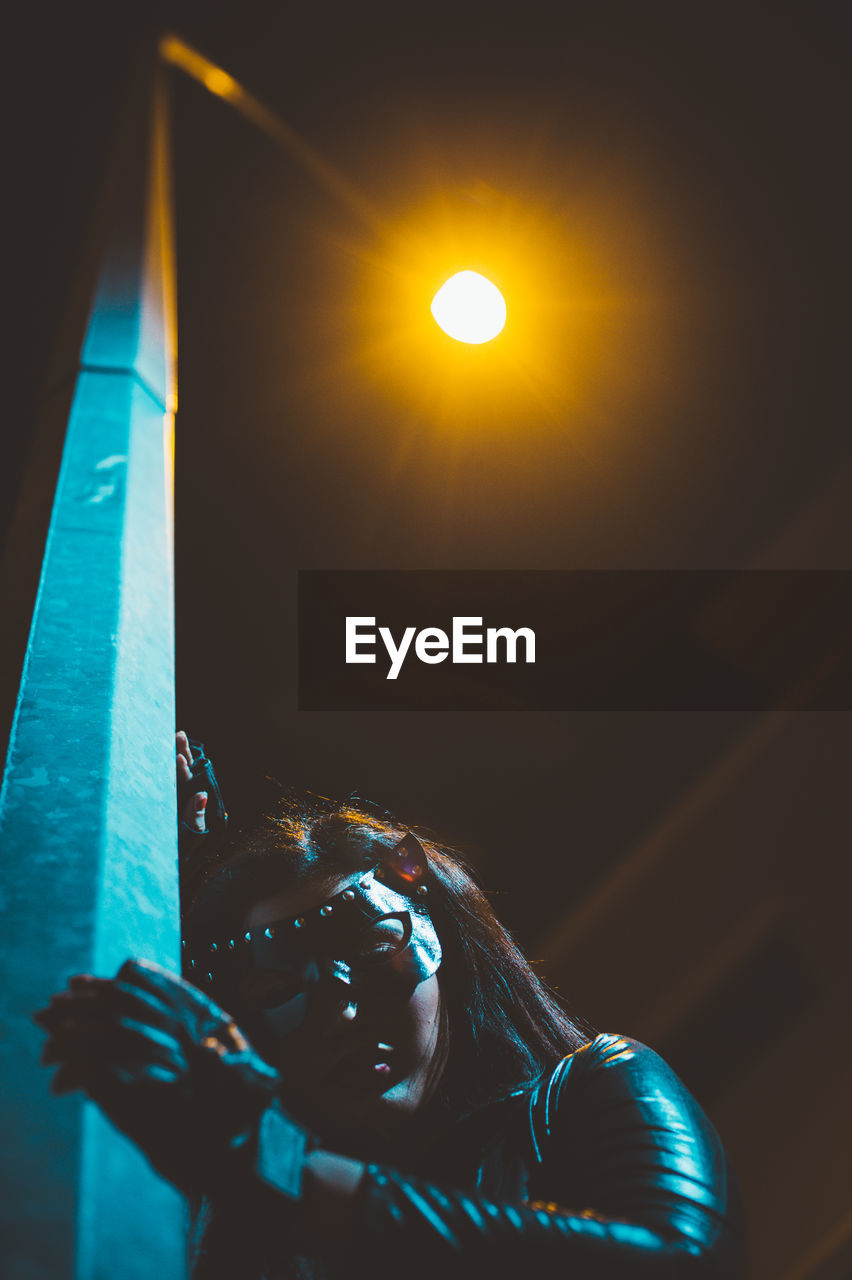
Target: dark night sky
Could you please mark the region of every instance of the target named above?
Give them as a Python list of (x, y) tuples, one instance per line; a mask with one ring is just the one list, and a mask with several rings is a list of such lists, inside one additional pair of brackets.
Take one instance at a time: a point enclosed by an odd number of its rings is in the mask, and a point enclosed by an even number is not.
[[(511, 419), (487, 393), (472, 429), (449, 435), (420, 384), (387, 386), (357, 363), (360, 283), (382, 250), (373, 233), (222, 105), (185, 80), (174, 83), (179, 228), (180, 378), (177, 473), (178, 717), (214, 750), (237, 810), (256, 794), (250, 779), (266, 772), (334, 794), (356, 788), (467, 847), (528, 943), (684, 795), (743, 726), (732, 714), (296, 714), (293, 604), (297, 568), (643, 568), (848, 567), (847, 293), (848, 221), (839, 6), (592, 3), (514, 6), (457, 3), (422, 6), (163, 6), (139, 20), (120, 8), (40, 10), (17, 41), (15, 126), (25, 143), (16, 164), (24, 216), (14, 255), (19, 376), (8, 446), (13, 486), (37, 388), (73, 272), (123, 80), (147, 30), (169, 25), (230, 71), (324, 154), (391, 223), (438, 193), (464, 217), (477, 202), (485, 218), (528, 207), (548, 226), (546, 247), (576, 238), (594, 252), (593, 282), (606, 296), (603, 344), (574, 402), (559, 382), (573, 368), (558, 324), (547, 346), (556, 399), (511, 400)], [(517, 858), (541, 849), (548, 894), (516, 883)], [(557, 260), (552, 285), (556, 293), (571, 263)]]

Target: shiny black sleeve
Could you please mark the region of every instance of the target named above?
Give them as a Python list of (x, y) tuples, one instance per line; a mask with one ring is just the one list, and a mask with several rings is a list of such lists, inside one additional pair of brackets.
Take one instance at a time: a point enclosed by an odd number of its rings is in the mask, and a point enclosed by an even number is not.
[(501, 1203), (371, 1165), (362, 1184), (360, 1234), (378, 1276), (397, 1272), (448, 1279), (479, 1272), (490, 1277), (529, 1275), (541, 1280), (736, 1280), (745, 1274), (737, 1209), (720, 1140), (698, 1105), (664, 1061), (644, 1045), (616, 1036), (602, 1036), (568, 1057), (532, 1096), (530, 1117), (539, 1163), (533, 1181), (536, 1199), (526, 1203)]

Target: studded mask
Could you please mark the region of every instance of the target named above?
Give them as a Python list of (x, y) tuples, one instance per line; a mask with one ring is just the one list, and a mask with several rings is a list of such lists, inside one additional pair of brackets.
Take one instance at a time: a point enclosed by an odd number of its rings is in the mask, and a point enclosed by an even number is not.
[(425, 854), (417, 838), (408, 833), (377, 867), (309, 911), (244, 931), (233, 937), (212, 941), (188, 951), (189, 978), (203, 989), (216, 985), (218, 997), (238, 992), (252, 976), (262, 971), (266, 979), (260, 1001), (264, 1026), (280, 1039), (296, 1029), (329, 995), (338, 1001), (357, 1000), (363, 990), (413, 988), (439, 970), (442, 948), (428, 911)]

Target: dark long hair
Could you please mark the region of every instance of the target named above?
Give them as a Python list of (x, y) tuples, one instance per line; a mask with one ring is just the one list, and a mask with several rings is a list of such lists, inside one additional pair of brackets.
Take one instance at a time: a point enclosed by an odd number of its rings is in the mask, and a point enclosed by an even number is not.
[(515, 942), (497, 918), (470, 870), (456, 852), (419, 830), (402, 825), (389, 815), (375, 816), (360, 801), (338, 805), (309, 793), (289, 794), (276, 812), (251, 834), (235, 840), (217, 856), (198, 855), (183, 880), (185, 934), (192, 948), (237, 929), (255, 901), (309, 878), (333, 877), (377, 864), (382, 848), (393, 847), (411, 829), (425, 849), (429, 872), (429, 909), (444, 950), (438, 975), (442, 994), (440, 1038), (435, 1058), (440, 1074), (432, 1088), (457, 1115), (496, 1099), (539, 1074), (588, 1041), (594, 1031), (566, 1011), (555, 994), (539, 979)]

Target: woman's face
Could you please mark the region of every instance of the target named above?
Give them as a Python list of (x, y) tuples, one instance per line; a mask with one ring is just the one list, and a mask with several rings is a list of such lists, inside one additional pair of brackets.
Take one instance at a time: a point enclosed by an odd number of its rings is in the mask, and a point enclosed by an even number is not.
[[(286, 1096), (292, 1098), (307, 1122), (322, 1135), (356, 1136), (360, 1131), (391, 1130), (396, 1121), (414, 1112), (426, 1101), (438, 1046), (440, 997), (437, 973), (416, 984), (401, 975), (379, 984), (354, 984), (352, 989), (331, 981), (311, 998), (311, 1013), (298, 1028), (276, 1042), (276, 1065), (281, 1072)], [(245, 918), (244, 928), (252, 930), (310, 911), (358, 880), (358, 875), (315, 879), (256, 902)], [(247, 981), (242, 994), (244, 1003), (253, 1010), (263, 1008), (281, 975), (272, 970), (257, 969)]]

